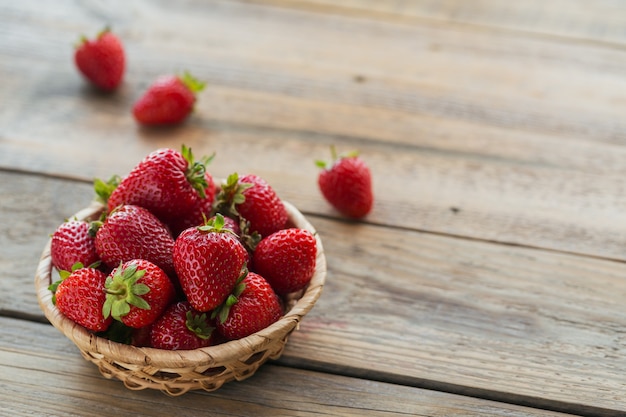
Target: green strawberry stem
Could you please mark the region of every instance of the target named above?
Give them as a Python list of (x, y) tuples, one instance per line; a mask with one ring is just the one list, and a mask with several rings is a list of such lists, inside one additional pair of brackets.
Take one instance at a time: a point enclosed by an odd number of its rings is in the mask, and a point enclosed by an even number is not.
[(188, 330), (192, 332), (198, 337), (205, 340), (210, 338), (215, 327), (208, 326), (207, 317), (205, 313), (198, 315), (199, 314), (194, 315), (190, 310), (186, 314), (186, 320), (185, 324)]
[(241, 216), (239, 225), (240, 229), (240, 239), (248, 251), (252, 254), (255, 250), (257, 246), (262, 239), (262, 236), (256, 231), (250, 233), (250, 222)]
[(241, 294), (242, 294), (246, 287), (244, 280), (248, 274), (248, 269), (246, 264), (243, 265), (240, 275), (237, 280), (233, 291), (220, 306), (213, 310), (211, 317), (213, 319), (217, 318), (220, 323), (224, 323), (228, 318), (230, 311), (231, 307), (237, 303)]
[[(54, 282), (48, 286), (48, 290), (50, 290), (53, 294), (52, 299), (52, 303), (56, 306), (56, 292), (61, 282), (71, 275), (71, 273), (79, 269), (85, 268), (81, 262), (77, 262), (72, 265), (71, 271), (63, 270), (58, 271), (60, 279)], [(102, 261), (97, 261), (88, 266), (88, 268), (95, 269), (99, 267)]]
[(197, 191), (201, 198), (205, 198), (206, 196), (205, 190), (208, 186), (205, 175), (206, 173), (206, 166), (211, 162), (215, 155), (215, 153), (208, 157), (204, 157), (199, 161), (195, 161), (191, 148), (187, 147), (183, 143), (181, 153), (187, 162), (189, 164), (185, 174), (187, 179), (194, 189)]
[(218, 212), (215, 216), (210, 219), (206, 220), (204, 224), (200, 226), (198, 226), (198, 230), (207, 233), (211, 232), (218, 233), (234, 233), (229, 228), (224, 228), (225, 220), (223, 215)]
[(137, 265), (131, 264), (123, 269), (121, 263), (113, 275), (108, 277), (105, 282), (105, 291), (107, 295), (102, 311), (105, 318), (111, 316), (118, 321), (130, 312), (131, 305), (141, 309), (150, 310), (150, 305), (140, 296), (147, 294), (150, 290), (149, 286), (136, 282), (145, 275), (145, 270), (137, 270)]
[(341, 159), (346, 158), (351, 158), (359, 156), (359, 151), (355, 150), (340, 154), (338, 154), (335, 145), (330, 145), (331, 159), (330, 164), (328, 161), (320, 160), (315, 161), (316, 166), (322, 169), (328, 169), (331, 167)]
[(237, 206), (245, 201), (245, 197), (243, 193), (246, 189), (250, 188), (254, 185), (251, 183), (240, 183), (238, 174), (236, 172), (228, 175), (226, 182), (222, 184), (221, 190), (216, 197), (214, 205), (214, 211), (225, 215), (239, 218), (240, 214), (237, 210)]
[(179, 78), (192, 93), (196, 93), (201, 91), (206, 87), (206, 83), (199, 80), (194, 77), (186, 70), (181, 77), (180, 75)]
[(102, 37), (105, 34), (111, 31), (111, 27), (108, 25), (106, 25), (97, 35), (98, 38)]
[(96, 178), (94, 181), (94, 189), (96, 196), (96, 200), (105, 205), (106, 205), (112, 193), (117, 187), (121, 181), (121, 177), (117, 175), (113, 175), (108, 181), (104, 181), (100, 179)]

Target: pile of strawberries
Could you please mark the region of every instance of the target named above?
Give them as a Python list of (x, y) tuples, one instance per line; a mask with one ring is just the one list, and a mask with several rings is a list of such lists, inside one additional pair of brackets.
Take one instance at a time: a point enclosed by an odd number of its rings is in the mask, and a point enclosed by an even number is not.
[[(105, 208), (99, 220), (91, 221), (73, 219), (61, 224), (51, 237), (51, 257), (61, 279), (50, 286), (56, 306), (68, 318), (101, 336), (120, 342), (163, 349), (194, 349), (248, 336), (276, 322), (284, 312), (286, 295), (305, 289), (314, 274), (317, 254), (316, 238), (309, 232), (289, 225), (286, 208), (270, 185), (258, 176), (233, 174), (218, 188), (206, 167), (210, 158), (194, 161), (191, 150), (183, 145), (182, 150), (160, 149), (149, 154), (124, 178), (114, 176), (107, 182), (96, 180), (95, 191)], [(351, 218), (362, 218), (371, 211), (373, 203), (371, 175), (368, 166), (355, 154), (338, 156), (332, 147), (333, 159), (331, 163), (320, 162), (319, 187), (325, 199), (340, 213)], [(181, 123), (188, 117), (204, 84), (187, 73), (182, 76), (166, 75), (155, 80), (133, 106), (132, 113), (137, 122), (146, 125), (167, 125)], [(126, 61), (122, 41), (106, 28), (94, 39), (81, 38), (74, 55), (76, 67), (92, 85), (104, 91), (113, 91), (122, 83)]]
[(316, 238), (309, 231), (294, 227), (289, 222), (287, 210), (273, 188), (257, 175), (231, 175), (218, 188), (206, 167), (208, 158), (196, 162), (190, 149), (183, 145), (182, 150), (160, 149), (149, 154), (123, 178), (114, 177), (107, 182), (95, 180), (95, 192), (106, 207), (99, 219), (94, 221), (71, 219), (60, 225), (52, 235), (51, 246), (52, 263), (62, 278), (50, 286), (56, 306), (68, 318), (101, 336), (120, 342), (163, 349), (194, 349), (248, 336), (276, 322), (283, 314), (285, 296), (306, 288), (314, 273), (317, 253)]

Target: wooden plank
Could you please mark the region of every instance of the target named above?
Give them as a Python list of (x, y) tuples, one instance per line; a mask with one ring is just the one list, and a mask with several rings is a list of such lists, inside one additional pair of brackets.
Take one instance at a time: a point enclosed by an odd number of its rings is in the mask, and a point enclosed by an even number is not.
[[(584, 409), (591, 415), (609, 415), (606, 410), (626, 411), (624, 374), (626, 369), (626, 313), (622, 307), (626, 291), (626, 264), (543, 251), (425, 234), (407, 230), (335, 221), (316, 216), (308, 216), (323, 239), (329, 271), (326, 287), (318, 304), (304, 320), (301, 331), (293, 334), (282, 361), (286, 364), (456, 392), (464, 392), (508, 402), (537, 405), (569, 412)], [(66, 207), (82, 206), (91, 185), (2, 172), (0, 181), (29, 196), (31, 189), (48, 190), (30, 204), (18, 204), (3, 211), (4, 222), (0, 225), (0, 245), (10, 250), (0, 252), (0, 264), (6, 273), (0, 283), (0, 292), (14, 295), (0, 298), (0, 313), (41, 319), (32, 283), (37, 260), (47, 236), (65, 214), (59, 215), (53, 200), (62, 197)], [(12, 232), (13, 226), (22, 231), (16, 245)], [(0, 201), (12, 201), (6, 196), (0, 196)]]
[(469, 2), (461, 0), (349, 0), (339, 3), (327, 0), (259, 0), (254, 2), (265, 4), (269, 3), (285, 7), (301, 8), (327, 14), (331, 12), (354, 16), (376, 19), (392, 19), (398, 21), (411, 21), (411, 19), (432, 19), (450, 24), (456, 23), (495, 27), (510, 30), (524, 31), (544, 35), (553, 35), (588, 40), (606, 42), (624, 45), (626, 41), (626, 5), (621, 0), (605, 0), (589, 2), (584, 0), (554, 0), (547, 2), (536, 0), (517, 2), (498, 0), (481, 0)]
[[(220, 177), (234, 171), (259, 173), (277, 186), (281, 194), (307, 212), (334, 215), (317, 190), (312, 159), (325, 157), (329, 144), (336, 143), (343, 149), (359, 147), (374, 170), (377, 203), (370, 222), (625, 260), (624, 159), (626, 68), (626, 54), (622, 49), (488, 32), (484, 30), (415, 23), (408, 25), (251, 4), (190, 2), (186, 8), (169, 8), (166, 3), (134, 2), (132, 20), (110, 9), (60, 2), (51, 7), (34, 2), (0, 2), (4, 25), (0, 29), (0, 72), (5, 78), (0, 94), (6, 110), (0, 113), (0, 163), (2, 167), (92, 178), (126, 172), (144, 155), (158, 146), (192, 145), (198, 153), (219, 153), (212, 170)], [(162, 131), (137, 128), (129, 113), (133, 101), (156, 74), (188, 68), (212, 84), (200, 98), (195, 116), (183, 127)], [(128, 77), (122, 89), (110, 97), (87, 90), (71, 64), (71, 44), (78, 33), (91, 31), (104, 20), (111, 21), (126, 41), (130, 53)], [(172, 23), (184, 22), (175, 34), (168, 29)]]
[(626, 329), (626, 313), (622, 305), (626, 292), (626, 264), (529, 249), (424, 234), (315, 219), (314, 224), (324, 241), (329, 273), (323, 296), (300, 332), (293, 336), (285, 354), (285, 363), (306, 361), (314, 369), (338, 370), (364, 377), (383, 376), (387, 380), (455, 390), (456, 385), (475, 392), (490, 391), (494, 398), (521, 403), (528, 401), (574, 413), (582, 404), (589, 407), (589, 413), (602, 415), (603, 409), (620, 410), (615, 415), (626, 413)]
[(243, 382), (231, 382), (214, 393), (194, 392), (173, 399), (157, 391), (129, 391), (118, 381), (104, 379), (93, 365), (85, 361), (73, 344), (51, 326), (31, 322), (0, 317), (0, 413), (13, 416), (84, 415), (102, 416), (121, 415), (146, 416), (162, 415), (193, 416), (209, 411), (216, 416), (248, 416), (252, 415), (293, 416), (331, 415), (342, 416), (382, 416), (403, 415), (426, 416), (535, 416), (556, 417), (562, 414), (420, 389), (294, 369), (266, 364), (251, 378)]

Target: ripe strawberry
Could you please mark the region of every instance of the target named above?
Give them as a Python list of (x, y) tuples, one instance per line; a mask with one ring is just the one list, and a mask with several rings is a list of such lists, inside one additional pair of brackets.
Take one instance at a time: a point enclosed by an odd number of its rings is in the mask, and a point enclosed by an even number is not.
[(250, 271), (240, 284), (236, 288), (233, 294), (229, 296), (224, 304), (214, 313), (217, 318), (217, 327), (220, 333), (229, 340), (240, 339), (263, 329), (277, 321), (282, 316), (282, 309), (279, 298), (266, 280), (260, 275)]
[(111, 185), (107, 188), (107, 183), (96, 184), (96, 192), (103, 199), (108, 201), (107, 206), (109, 211), (122, 204), (129, 204), (138, 205), (147, 209), (169, 226), (176, 235), (185, 224), (201, 224), (203, 220), (203, 214), (208, 217), (215, 194), (215, 185), (211, 174), (205, 170), (212, 157), (206, 157), (199, 161), (194, 161), (194, 157), (191, 149), (183, 145), (181, 151), (165, 148), (154, 151), (149, 154), (132, 169), (128, 176), (121, 180), (117, 186)]
[(106, 278), (105, 286), (106, 300), (102, 309), (105, 318), (110, 316), (130, 327), (138, 329), (151, 324), (161, 315), (174, 299), (175, 295), (174, 286), (164, 271), (153, 263), (143, 259), (136, 259), (123, 263)]
[(354, 218), (361, 218), (368, 214), (371, 210), (373, 203), (372, 183), (370, 170), (364, 161), (358, 157), (358, 153), (352, 153), (338, 158), (334, 147), (331, 147), (333, 161), (330, 166), (325, 162), (317, 160), (317, 165), (323, 169), (318, 178), (318, 185), (325, 199), (343, 215)]
[(52, 235), (51, 242), (51, 257), (53, 265), (59, 270), (63, 270), (70, 271), (75, 263), (79, 262), (88, 266), (100, 260), (95, 248), (95, 239), (89, 232), (90, 226), (87, 221), (73, 219), (60, 224)]
[(177, 350), (190, 350), (210, 346), (213, 341), (212, 335), (214, 328), (214, 323), (205, 313), (201, 313), (193, 309), (189, 302), (181, 301), (171, 305), (164, 313), (151, 327), (150, 336), (150, 346), (158, 349)]
[(159, 125), (176, 124), (181, 122), (190, 114), (193, 109), (196, 99), (195, 93), (202, 91), (206, 84), (199, 81), (186, 72), (182, 77), (170, 75), (158, 78), (135, 104), (133, 108), (133, 115), (138, 122), (147, 125)]
[[(197, 204), (195, 204), (191, 212), (185, 215), (172, 220), (169, 223), (170, 230), (172, 231), (173, 236), (177, 237), (181, 232), (190, 227), (199, 226), (203, 225), (207, 216), (211, 213), (212, 209), (213, 197), (198, 200)], [(212, 179), (207, 173), (207, 181), (210, 181), (211, 185), (211, 194), (214, 195), (214, 184)]]
[(75, 63), (80, 72), (91, 82), (102, 90), (109, 91), (113, 90), (120, 84), (123, 77), (125, 66), (125, 56), (122, 44), (118, 37), (107, 28), (100, 32), (94, 40), (90, 40), (83, 36), (76, 49), (74, 57)]
[(262, 236), (266, 236), (285, 227), (288, 219), (288, 214), (285, 207), (273, 188), (261, 177), (251, 174), (240, 177), (235, 173), (229, 176), (216, 198), (216, 210), (226, 215), (245, 219), (249, 224), (249, 234), (256, 232)]
[(278, 231), (263, 239), (257, 246), (253, 256), (253, 262), (254, 270), (265, 278), (271, 285), (277, 294), (283, 295), (303, 289), (310, 281), (315, 270), (317, 249), (315, 237), (307, 230), (295, 228), (290, 228)]
[(134, 259), (145, 259), (157, 265), (170, 275), (174, 274), (172, 254), (174, 240), (166, 226), (155, 216), (143, 207), (132, 205), (123, 205), (110, 212), (102, 223), (94, 222), (94, 228), (98, 227), (95, 239), (96, 250), (102, 262), (112, 268), (119, 266), (120, 262), (125, 262)]
[(95, 332), (101, 332), (106, 330), (110, 326), (112, 319), (103, 315), (103, 306), (105, 302), (106, 295), (103, 291), (107, 277), (104, 273), (97, 269), (79, 266), (70, 273), (66, 271), (62, 276), (62, 281), (50, 287), (56, 287), (54, 297), (56, 305), (60, 312), (70, 319), (88, 329)]
[(182, 289), (188, 300), (195, 309), (205, 313), (221, 304), (232, 291), (245, 265), (247, 254), (246, 250), (235, 235), (229, 230), (224, 228), (224, 216), (218, 215), (215, 220), (209, 221), (203, 226), (189, 228), (182, 232), (175, 242), (173, 253), (174, 264)]

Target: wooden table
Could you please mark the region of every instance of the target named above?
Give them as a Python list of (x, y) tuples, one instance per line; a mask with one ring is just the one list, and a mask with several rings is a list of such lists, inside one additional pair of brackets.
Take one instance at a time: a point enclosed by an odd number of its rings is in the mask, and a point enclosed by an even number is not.
[[(122, 1), (94, 2), (65, 0), (54, 2), (0, 0), (0, 207), (0, 416), (52, 415), (387, 416), (395, 415), (444, 416), (625, 416), (626, 408), (626, 3), (620, 0), (581, 1), (415, 0)], [(130, 391), (119, 382), (104, 379), (63, 335), (47, 323), (36, 301), (33, 278), (41, 251), (56, 225), (92, 201), (92, 178), (125, 173), (156, 147), (179, 147), (183, 142), (200, 155), (217, 152), (209, 170), (218, 178), (234, 172), (259, 174), (271, 183), (281, 197), (299, 207), (319, 231), (327, 253), (328, 275), (322, 298), (291, 337), (283, 356), (245, 381), (230, 383), (213, 393), (195, 392), (174, 399), (156, 391)], [(331, 143), (343, 151), (358, 149), (373, 171), (376, 200), (373, 212), (361, 222), (344, 221), (320, 196), (314, 159), (327, 158)], [(133, 103), (156, 76), (186, 70), (209, 82), (188, 122), (171, 129), (138, 128), (129, 111)], [(129, 62), (123, 86), (112, 96), (89, 88), (75, 70), (71, 56), (79, 34), (93, 35), (108, 23), (124, 41)]]

